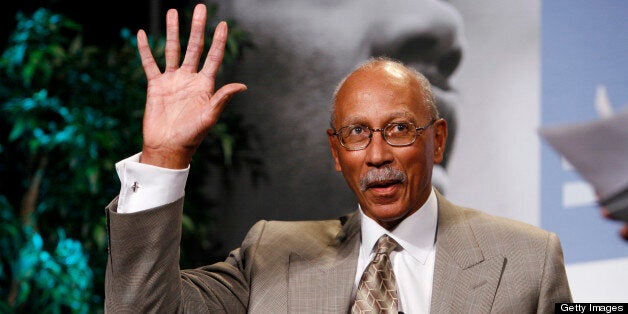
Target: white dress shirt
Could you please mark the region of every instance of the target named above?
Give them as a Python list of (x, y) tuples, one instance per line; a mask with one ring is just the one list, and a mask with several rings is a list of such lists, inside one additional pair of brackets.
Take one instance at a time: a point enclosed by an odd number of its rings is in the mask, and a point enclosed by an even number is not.
[[(374, 246), (381, 235), (388, 234), (401, 246), (391, 253), (391, 260), (397, 283), (400, 303), (399, 310), (407, 313), (428, 313), (430, 308), (435, 256), (435, 237), (437, 221), (437, 200), (433, 189), (425, 203), (417, 212), (403, 220), (394, 230), (388, 231), (364, 214), (361, 207), (359, 211), (361, 218), (361, 243), (352, 298), (354, 298), (361, 275), (374, 256)], [(162, 168), (139, 163), (140, 153), (116, 163), (116, 169), (121, 182), (121, 188), (117, 209), (119, 213), (132, 213), (174, 202), (184, 196), (185, 186), (190, 167), (178, 170)]]
[(358, 284), (364, 270), (375, 256), (375, 245), (377, 241), (383, 234), (387, 234), (395, 240), (401, 246), (391, 253), (390, 257), (398, 288), (399, 310), (405, 313), (429, 313), (432, 291), (435, 256), (435, 238), (437, 222), (437, 200), (433, 188), (428, 198), (420, 209), (402, 221), (392, 232), (385, 229), (372, 219), (366, 216), (360, 207), (361, 223), (361, 242), (353, 295), (354, 299)]

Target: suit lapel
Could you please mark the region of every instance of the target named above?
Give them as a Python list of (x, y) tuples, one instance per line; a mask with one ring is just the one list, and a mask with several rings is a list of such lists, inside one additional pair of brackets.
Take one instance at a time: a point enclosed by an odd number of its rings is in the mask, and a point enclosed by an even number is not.
[(463, 313), (461, 312), (486, 313), (490, 312), (505, 262), (503, 256), (485, 256), (478, 242), (468, 221), (461, 210), (437, 193), (439, 211), (436, 241), (436, 255), (431, 305), (431, 312), (438, 313), (444, 312)]
[[(489, 313), (500, 281), (506, 258), (499, 256), (485, 256), (462, 210), (449, 202), (437, 192), (438, 206), (438, 221), (436, 241), (436, 255), (431, 305), (431, 313)], [(336, 237), (323, 251), (315, 253), (293, 252), (289, 258), (288, 285), (288, 312), (293, 313), (315, 312), (336, 313), (344, 312), (348, 309), (354, 282), (360, 241), (359, 231), (360, 227), (359, 215), (355, 214), (349, 216)]]
[(349, 216), (335, 239), (321, 252), (313, 257), (301, 252), (293, 252), (289, 258), (288, 289), (288, 312), (293, 313), (319, 312), (328, 313), (344, 312), (348, 309), (355, 276), (359, 243), (359, 215), (355, 214)]

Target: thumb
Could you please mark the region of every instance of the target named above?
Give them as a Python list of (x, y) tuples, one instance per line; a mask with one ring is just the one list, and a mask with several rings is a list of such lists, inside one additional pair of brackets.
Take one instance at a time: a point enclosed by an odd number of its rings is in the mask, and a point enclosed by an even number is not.
[(215, 124), (228, 101), (236, 94), (247, 90), (247, 86), (243, 84), (239, 83), (231, 83), (221, 87), (220, 89), (216, 91), (212, 97), (211, 97), (209, 105), (204, 113), (204, 119), (208, 124), (204, 127), (209, 128)]

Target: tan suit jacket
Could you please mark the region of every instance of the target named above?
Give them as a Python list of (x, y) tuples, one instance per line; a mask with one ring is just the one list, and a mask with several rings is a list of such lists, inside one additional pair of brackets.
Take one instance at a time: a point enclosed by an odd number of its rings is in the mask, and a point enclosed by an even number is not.
[[(261, 221), (254, 225), (239, 248), (233, 251), (224, 262), (191, 270), (179, 271), (179, 248), (183, 199), (165, 206), (131, 214), (117, 214), (115, 200), (107, 207), (110, 239), (109, 261), (106, 276), (106, 308), (109, 313), (169, 313), (178, 312), (201, 313), (347, 313), (355, 277), (360, 239), (360, 215), (352, 214), (336, 220), (295, 222)], [(564, 267), (561, 245), (556, 235), (522, 223), (495, 217), (477, 211), (456, 206), (437, 193), (438, 205), (438, 220), (431, 313), (553, 313), (555, 302), (571, 302), (571, 297)]]

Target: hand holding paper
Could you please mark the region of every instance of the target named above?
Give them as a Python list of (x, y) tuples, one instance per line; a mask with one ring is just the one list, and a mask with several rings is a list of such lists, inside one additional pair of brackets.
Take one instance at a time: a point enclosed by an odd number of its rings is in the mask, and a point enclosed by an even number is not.
[(592, 185), (598, 194), (600, 205), (606, 208), (614, 218), (628, 222), (628, 108), (612, 116), (594, 121), (542, 128), (539, 132), (551, 146), (559, 152), (578, 171), (580, 175)]

